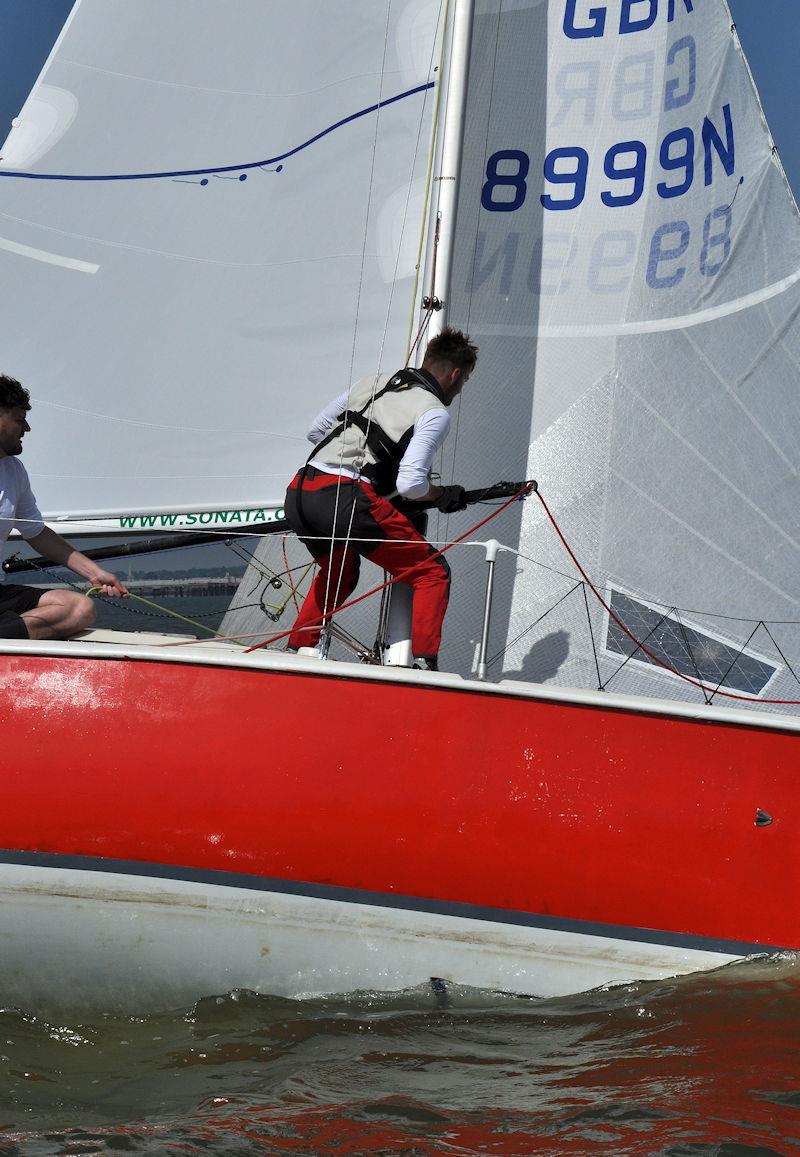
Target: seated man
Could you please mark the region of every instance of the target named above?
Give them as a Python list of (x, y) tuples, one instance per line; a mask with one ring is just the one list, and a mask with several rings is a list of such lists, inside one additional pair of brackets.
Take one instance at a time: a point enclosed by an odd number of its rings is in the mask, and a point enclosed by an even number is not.
[(309, 461), (298, 473), (287, 490), (285, 509), (288, 521), (320, 566), (288, 641), (290, 650), (317, 645), (323, 618), (350, 596), (358, 580), (360, 555), (366, 557), (413, 588), (412, 641), (415, 668), (437, 670), (442, 625), (449, 597), (450, 572), (446, 561), (390, 501), (395, 495), (437, 506), (444, 514), (465, 508), (464, 487), (431, 485), (430, 472), (434, 456), (449, 431), (448, 408), (469, 378), (477, 359), (477, 347), (460, 331), (447, 329), (429, 342), (421, 367), (365, 379), (332, 401), (316, 418), (308, 436), (315, 446)]
[[(102, 569), (44, 524), (31, 489), (27, 472), (18, 457), (22, 452), (22, 438), (31, 429), (26, 418), (30, 407), (29, 393), (17, 380), (0, 374), (0, 553), (13, 527), (40, 553), (59, 565), (67, 567), (105, 595), (128, 595), (127, 589), (114, 575)], [(63, 639), (90, 627), (97, 615), (91, 598), (73, 591), (47, 589), (6, 583), (0, 570), (0, 638)]]

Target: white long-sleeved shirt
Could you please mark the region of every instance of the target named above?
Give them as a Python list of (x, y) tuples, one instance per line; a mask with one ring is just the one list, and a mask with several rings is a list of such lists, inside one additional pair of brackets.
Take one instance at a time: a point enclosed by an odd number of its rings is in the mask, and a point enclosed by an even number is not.
[[(44, 523), (32, 492), (26, 469), (16, 456), (0, 456), (0, 560), (4, 552), (5, 543), (12, 529), (17, 529), (25, 540), (32, 539), (44, 529)], [(4, 573), (0, 569), (0, 583), (6, 580)]]
[[(397, 482), (397, 494), (410, 499), (418, 499), (426, 494), (430, 486), (430, 472), (435, 454), (448, 434), (450, 426), (450, 416), (445, 409), (436, 408), (426, 411), (416, 422), (414, 432), (398, 469)], [(325, 407), (316, 417), (307, 435), (308, 440), (316, 446), (338, 423), (338, 417), (347, 407), (349, 390), (345, 390)], [(345, 467), (338, 468), (327, 463), (312, 459), (309, 464), (321, 472), (358, 478), (357, 472)]]

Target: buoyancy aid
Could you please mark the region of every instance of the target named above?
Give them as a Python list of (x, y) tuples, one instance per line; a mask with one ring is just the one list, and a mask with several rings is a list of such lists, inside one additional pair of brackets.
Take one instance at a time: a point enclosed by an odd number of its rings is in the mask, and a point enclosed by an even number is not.
[(351, 389), (349, 409), (338, 416), (338, 423), (312, 450), (308, 460), (320, 461), (333, 467), (343, 467), (358, 472), (374, 486), (377, 493), (384, 495), (395, 490), (398, 470), (419, 418), (431, 409), (445, 408), (444, 398), (437, 382), (426, 370), (405, 368), (390, 376), (382, 375), (377, 379), (370, 377), (359, 382)]

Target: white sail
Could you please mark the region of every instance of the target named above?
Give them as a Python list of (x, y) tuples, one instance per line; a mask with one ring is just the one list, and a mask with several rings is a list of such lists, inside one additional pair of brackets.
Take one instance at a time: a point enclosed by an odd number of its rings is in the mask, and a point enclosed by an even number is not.
[[(503, 541), (521, 552), (501, 566), (496, 651), (495, 674), (595, 687), (702, 700), (702, 693), (680, 674), (737, 695), (798, 699), (800, 620), (797, 441), (800, 419), (797, 384), (800, 361), (800, 224), (725, 3), (675, 0), (590, 4), (584, 0), (477, 0), (451, 317), (481, 344), (479, 373), (465, 398), (444, 476), (475, 484), (501, 476), (534, 477), (580, 562), (616, 616), (679, 674), (664, 669), (632, 644), (587, 587), (535, 498), (503, 530)], [(458, 600), (448, 623), (450, 665), (470, 667), (479, 617), (478, 584), (472, 600)]]
[[(481, 358), (442, 461), (442, 477), (475, 486), (504, 477), (535, 477), (580, 565), (578, 570), (535, 497), (492, 529), (517, 555), (500, 557), (490, 658), (491, 674), (691, 699), (709, 697), (697, 684), (761, 700), (797, 699), (800, 649), (796, 376), (800, 362), (800, 224), (724, 0), (476, 0), (448, 317), (480, 342)], [(279, 508), (287, 480), (304, 457), (308, 418), (349, 380), (402, 362), (417, 299), (444, 0), (356, 0), (347, 13), (314, 2), (222, 4), (217, 0), (80, 0), (3, 150), (0, 172), (0, 274), (9, 288), (2, 313), (4, 368), (31, 387), (35, 405), (26, 459), (46, 513), (71, 517), (149, 512), (193, 526), (214, 510)], [(473, 671), (484, 595), (481, 553), (469, 547), (459, 556), (443, 661), (453, 670)], [(444, 541), (469, 525), (472, 513), (431, 522), (431, 537)]]
[(3, 149), (0, 165), (0, 275), (6, 288), (2, 316), (3, 369), (31, 388), (34, 406), (26, 459), (40, 503), (49, 516), (193, 511), (280, 506), (288, 479), (303, 459), (308, 418), (350, 379), (393, 366), (407, 343), (424, 211), (443, 0), (350, 0), (345, 21), (338, 6), (309, 1), (203, 0), (80, 0)]

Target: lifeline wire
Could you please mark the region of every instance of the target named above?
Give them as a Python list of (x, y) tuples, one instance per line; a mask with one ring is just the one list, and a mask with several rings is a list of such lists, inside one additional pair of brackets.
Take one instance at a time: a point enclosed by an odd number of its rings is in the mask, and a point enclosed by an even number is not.
[[(540, 491), (536, 489), (537, 496), (547, 516), (563, 545), (583, 579), (599, 603), (628, 638), (655, 663), (700, 690), (705, 695), (717, 696), (750, 703), (754, 702), (752, 697), (709, 687), (701, 681), (692, 679), (652, 652), (639, 640), (635, 637), (602, 596), (585, 571), (560, 528)], [(795, 706), (800, 706), (800, 700), (790, 699), (773, 699), (759, 698), (756, 702), (761, 704)]]
[[(527, 496), (531, 491), (534, 484), (526, 482), (517, 494), (513, 495), (490, 514), (463, 534), (435, 552), (425, 560), (427, 562), (446, 553), (495, 518), (513, 503)], [(404, 581), (423, 564), (418, 563), (361, 595), (342, 604), (329, 613), (327, 617), (330, 618), (400, 581)], [(292, 631), (285, 631), (247, 649), (245, 653), (261, 649), (290, 635)]]

